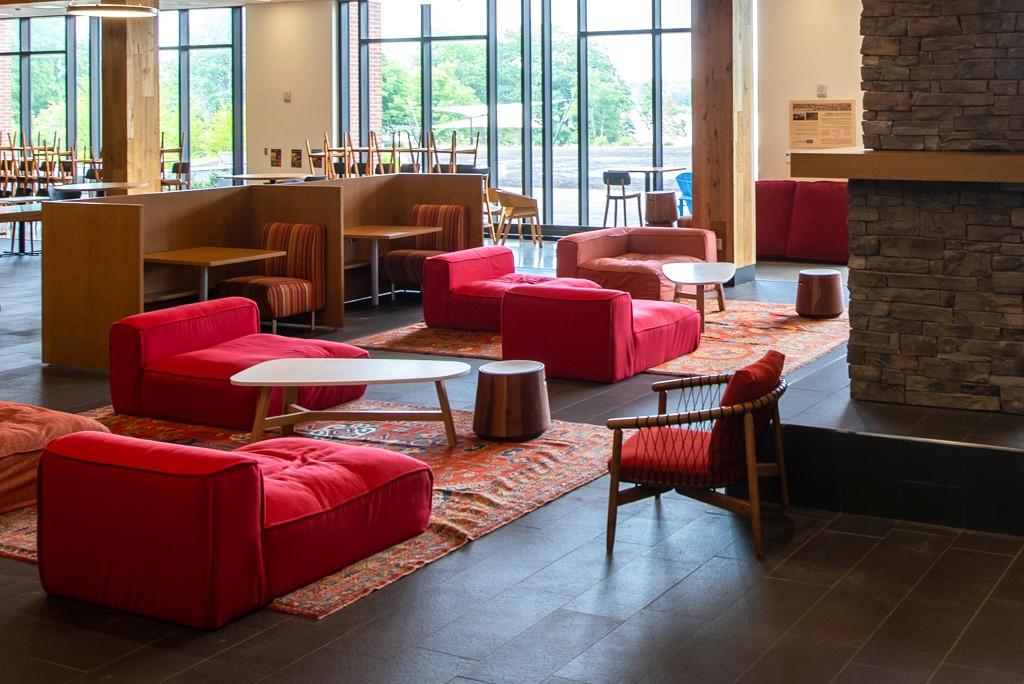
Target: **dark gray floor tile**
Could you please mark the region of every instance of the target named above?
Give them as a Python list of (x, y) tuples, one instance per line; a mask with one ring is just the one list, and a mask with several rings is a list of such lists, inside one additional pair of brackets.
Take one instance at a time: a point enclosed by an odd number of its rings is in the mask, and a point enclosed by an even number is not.
[(742, 642), (754, 650), (764, 650), (792, 626), (826, 591), (824, 587), (769, 578), (759, 583), (748, 593), (737, 601), (712, 623), (710, 629), (714, 635)]
[(721, 557), (714, 557), (656, 599), (648, 606), (649, 610), (668, 612), (709, 622), (718, 616), (765, 578), (768, 569), (754, 559), (741, 560)]
[(450, 623), (418, 643), (419, 647), (477, 660), (483, 658), (527, 629), (567, 603), (569, 599), (566, 595), (530, 591), (514, 588), (484, 603), (471, 613)]
[(676, 652), (702, 627), (703, 621), (668, 613), (645, 610), (639, 612), (607, 635), (558, 671), (557, 675), (573, 680), (595, 684), (613, 684), (640, 681), (652, 671), (665, 668), (677, 667), (680, 663)]
[(805, 637), (786, 635), (757, 660), (738, 681), (744, 684), (798, 684), (830, 681), (846, 664), (855, 649), (849, 647), (818, 642)]
[(72, 624), (41, 620), (36, 620), (25, 624), (13, 625), (0, 630), (0, 658), (5, 659), (18, 657), (40, 659), (59, 665), (84, 671), (93, 670), (117, 658), (140, 648), (153, 639), (144, 631), (138, 635), (109, 633), (94, 629), (85, 629)]
[(1020, 603), (1024, 603), (1024, 556), (1020, 556), (1014, 561), (997, 586), (993, 593), (992, 598), (1009, 601), (1014, 601)]
[(947, 663), (1011, 674), (1024, 678), (1024, 604), (994, 600), (990, 600), (984, 604), (947, 659)]
[(838, 677), (834, 680), (835, 684), (922, 684), (927, 681), (927, 677), (877, 668), (855, 663), (851, 663), (844, 668)]
[(684, 562), (650, 556), (641, 556), (603, 578), (568, 604), (567, 608), (575, 611), (625, 620), (646, 606), (682, 579), (697, 569), (698, 563)]
[(842, 514), (830, 522), (827, 529), (832, 531), (876, 537), (884, 537), (895, 528), (897, 521), (892, 519), (846, 514)]
[(953, 605), (924, 602), (908, 599), (902, 603), (863, 647), (854, 660), (859, 663), (920, 675), (928, 675), (939, 665), (973, 615), (973, 609)]
[(876, 546), (849, 574), (850, 579), (891, 583), (909, 587), (917, 583), (921, 578), (936, 562), (952, 542), (950, 538), (895, 529)]
[(747, 523), (738, 517), (708, 513), (686, 525), (660, 543), (653, 546), (650, 553), (655, 556), (690, 563), (703, 563), (739, 540), (748, 543), (744, 534)]
[(848, 572), (877, 545), (878, 540), (874, 538), (830, 531), (826, 530), (817, 535), (797, 551), (787, 560), (773, 570), (771, 576), (782, 579), (825, 585), (832, 585)]
[(292, 683), (305, 684), (312, 682), (331, 682), (336, 684), (378, 682), (390, 684), (444, 684), (460, 674), (468, 672), (476, 665), (475, 661), (464, 659), (448, 654), (417, 648), (408, 648), (386, 661), (365, 656), (344, 655), (329, 649), (321, 649), (291, 664), (267, 677), (265, 681), (284, 684)]
[(528, 577), (514, 588), (523, 590), (556, 593), (574, 597), (586, 591), (591, 587), (617, 570), (622, 568), (647, 551), (649, 547), (633, 544), (616, 542), (614, 554), (607, 555), (605, 540), (598, 538), (581, 546)]
[(622, 623), (617, 619), (565, 610), (558, 610), (491, 654), (467, 675), (470, 679), (478, 678), (494, 684), (527, 684), (531, 682), (542, 682)]
[(911, 598), (916, 600), (976, 609), (988, 595), (999, 580), (1011, 562), (1009, 557), (970, 551), (951, 549), (946, 551), (911, 593)]
[(907, 587), (885, 581), (871, 581), (847, 577), (842, 580), (823, 597), (792, 629), (793, 634), (850, 647), (860, 647), (886, 619), (890, 613), (907, 594)]
[(5, 683), (14, 684), (61, 684), (72, 681), (81, 674), (81, 671), (34, 658), (25, 656), (5, 658), (0, 676)]
[(968, 530), (964, 530), (954, 543), (952, 548), (965, 549), (1014, 556), (1024, 548), (1024, 538), (1016, 536), (1004, 535)]
[(676, 653), (673, 661), (652, 671), (642, 680), (642, 684), (679, 684), (683, 682), (690, 684), (723, 684), (735, 681), (756, 659), (762, 653), (762, 649), (755, 649), (741, 641), (722, 636), (705, 634), (697, 636), (683, 644)]
[(930, 681), (931, 684), (1020, 684), (1022, 680), (1016, 676), (982, 670), (978, 670), (946, 664), (941, 667)]

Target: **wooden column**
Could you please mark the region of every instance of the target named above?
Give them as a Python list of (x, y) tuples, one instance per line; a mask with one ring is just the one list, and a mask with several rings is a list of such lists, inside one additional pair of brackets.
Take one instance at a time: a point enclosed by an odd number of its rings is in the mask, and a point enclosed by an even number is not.
[(694, 32), (692, 36), (693, 70), (693, 141), (694, 226), (712, 229), (720, 240), (719, 260), (736, 263), (738, 281), (751, 280), (756, 259), (754, 207), (754, 167), (753, 0), (694, 0), (692, 6)]
[(138, 192), (159, 192), (159, 58), (156, 17), (148, 18), (102, 19), (102, 53), (103, 181), (144, 182), (149, 185)]

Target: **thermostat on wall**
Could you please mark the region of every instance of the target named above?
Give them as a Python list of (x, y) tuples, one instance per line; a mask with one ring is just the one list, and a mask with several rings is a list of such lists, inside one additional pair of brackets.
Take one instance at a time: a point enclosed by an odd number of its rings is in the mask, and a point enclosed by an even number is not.
[(283, 96), (283, 101), (286, 103), (290, 103), (292, 99), (292, 92), (290, 91), (284, 91)]

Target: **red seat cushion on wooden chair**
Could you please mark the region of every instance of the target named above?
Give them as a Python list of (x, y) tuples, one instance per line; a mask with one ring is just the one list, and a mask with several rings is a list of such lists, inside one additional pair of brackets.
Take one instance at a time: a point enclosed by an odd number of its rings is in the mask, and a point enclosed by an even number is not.
[(259, 309), (261, 318), (270, 319), (283, 318), (315, 310), (315, 289), (311, 281), (296, 278), (272, 276), (256, 276), (235, 277), (218, 284), (217, 294), (223, 297), (235, 296), (244, 297), (255, 301)]
[(719, 485), (708, 466), (708, 455), (711, 433), (678, 427), (664, 426), (639, 430), (622, 443), (619, 478), (627, 482), (657, 486), (674, 487), (684, 483), (688, 485), (712, 487)]
[(438, 204), (415, 204), (411, 211), (411, 226), (437, 226), (442, 228), (442, 232), (416, 236), (416, 249), (402, 249), (389, 251), (383, 255), (382, 262), (386, 276), (391, 283), (398, 286), (422, 286), (424, 278), (423, 273), (425, 259), (442, 254), (466, 249), (468, 240), (466, 207), (460, 205)]

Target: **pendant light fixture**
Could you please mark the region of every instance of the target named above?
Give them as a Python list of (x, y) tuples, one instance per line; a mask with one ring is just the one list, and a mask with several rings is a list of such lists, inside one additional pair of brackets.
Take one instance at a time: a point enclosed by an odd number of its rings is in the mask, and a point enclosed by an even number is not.
[(158, 0), (69, 0), (67, 8), (67, 15), (78, 16), (116, 18), (128, 18), (151, 17), (158, 14)]

